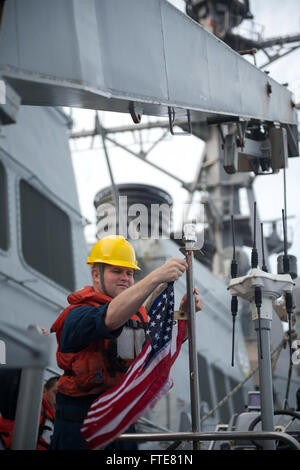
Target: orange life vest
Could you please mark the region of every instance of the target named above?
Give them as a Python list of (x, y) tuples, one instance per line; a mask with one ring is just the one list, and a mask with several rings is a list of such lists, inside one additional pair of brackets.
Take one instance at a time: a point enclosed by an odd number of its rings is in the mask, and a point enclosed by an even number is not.
[[(65, 371), (58, 381), (58, 391), (63, 394), (71, 396), (79, 396), (102, 393), (113, 386), (120, 381), (135, 357), (125, 358), (119, 357), (117, 353), (117, 339), (102, 339), (92, 343), (87, 347), (80, 351), (75, 353), (62, 353), (60, 349), (60, 339), (65, 320), (70, 311), (75, 307), (84, 305), (99, 306), (111, 301), (111, 298), (101, 293), (96, 292), (90, 285), (68, 296), (68, 301), (71, 305), (66, 308), (57, 319), (51, 328), (51, 332), (56, 332), (58, 347), (56, 355), (58, 366)], [(138, 312), (131, 317), (128, 323), (129, 328), (144, 328), (148, 320), (146, 309), (142, 306)]]
[(11, 420), (0, 417), (0, 438), (1, 446), (6, 450), (7, 450), (11, 449), (13, 433), (14, 425), (14, 420)]
[[(43, 396), (41, 410), (38, 435), (38, 440), (36, 450), (47, 450), (50, 444), (50, 438), (53, 432), (53, 430), (55, 415), (54, 411), (50, 406), (45, 396)], [(2, 446), (6, 450), (10, 450), (12, 445), (13, 434), (15, 421), (7, 419), (0, 417), (0, 450)]]
[(55, 413), (53, 409), (50, 405), (46, 397), (43, 395), (41, 410), (39, 428), (38, 435), (37, 450), (46, 450), (49, 448), (51, 436), (53, 433), (54, 425)]

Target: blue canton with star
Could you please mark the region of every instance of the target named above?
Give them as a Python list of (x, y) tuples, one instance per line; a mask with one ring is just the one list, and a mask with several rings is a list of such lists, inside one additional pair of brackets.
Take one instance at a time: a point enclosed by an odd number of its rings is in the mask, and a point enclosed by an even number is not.
[(144, 367), (170, 342), (172, 334), (173, 319), (174, 313), (174, 283), (169, 283), (167, 287), (157, 298), (152, 305), (148, 314), (149, 318), (148, 327), (146, 331), (147, 339), (150, 339), (152, 350), (146, 362)]

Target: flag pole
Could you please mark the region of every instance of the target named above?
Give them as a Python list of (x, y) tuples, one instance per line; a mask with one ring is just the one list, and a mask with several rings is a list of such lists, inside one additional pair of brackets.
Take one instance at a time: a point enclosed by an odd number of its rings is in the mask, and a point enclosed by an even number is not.
[[(187, 294), (189, 312), (187, 322), (189, 346), (189, 361), (190, 383), (191, 416), (192, 420), (192, 431), (196, 433), (201, 432), (200, 413), (199, 381), (198, 374), (198, 361), (196, 347), (196, 320), (195, 316), (196, 312), (195, 306), (194, 291), (193, 266), (194, 256), (193, 249), (197, 239), (196, 234), (196, 226), (193, 224), (186, 224), (184, 227), (184, 233), (185, 251), (188, 268), (186, 272)], [(193, 450), (200, 450), (200, 441), (193, 440)]]

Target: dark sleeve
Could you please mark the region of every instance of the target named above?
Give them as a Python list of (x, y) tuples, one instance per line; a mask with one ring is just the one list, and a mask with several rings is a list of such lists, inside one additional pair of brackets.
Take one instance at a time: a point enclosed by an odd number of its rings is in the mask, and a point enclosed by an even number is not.
[(105, 339), (113, 339), (119, 336), (122, 331), (122, 327), (112, 332), (108, 331), (104, 322), (108, 305), (110, 304), (108, 302), (107, 304), (96, 307), (86, 305), (73, 308), (67, 316), (63, 328), (60, 340), (60, 350), (64, 353), (75, 353), (85, 348), (90, 344), (98, 340)]

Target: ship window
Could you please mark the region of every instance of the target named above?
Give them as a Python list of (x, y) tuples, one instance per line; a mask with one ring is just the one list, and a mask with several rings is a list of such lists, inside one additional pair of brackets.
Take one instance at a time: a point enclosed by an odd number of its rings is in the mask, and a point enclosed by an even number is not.
[[(235, 413), (240, 413), (244, 411), (245, 409), (245, 403), (244, 396), (242, 388), (239, 389), (239, 390), (232, 395), (233, 407)], [(238, 382), (230, 377), (229, 382), (231, 392), (238, 384)]]
[(7, 177), (4, 166), (0, 160), (0, 249), (7, 251), (8, 249), (8, 206), (7, 185)]
[(22, 251), (26, 263), (38, 271), (69, 290), (74, 290), (74, 279), (72, 255), (71, 242), (71, 231), (70, 222), (68, 216), (51, 201), (25, 181), (23, 179), (20, 184), (21, 206)]
[[(222, 400), (227, 394), (225, 381), (225, 377), (223, 373), (218, 367), (214, 366), (213, 367), (212, 366), (214, 378), (217, 397), (218, 402)], [(227, 424), (229, 421), (230, 417), (229, 404), (227, 400), (219, 409), (220, 417), (223, 424)]]
[(211, 393), (209, 378), (208, 367), (206, 359), (202, 356), (203, 355), (198, 354), (198, 366), (199, 386), (199, 390), (201, 402), (206, 402), (211, 410), (212, 406), (213, 408)]

